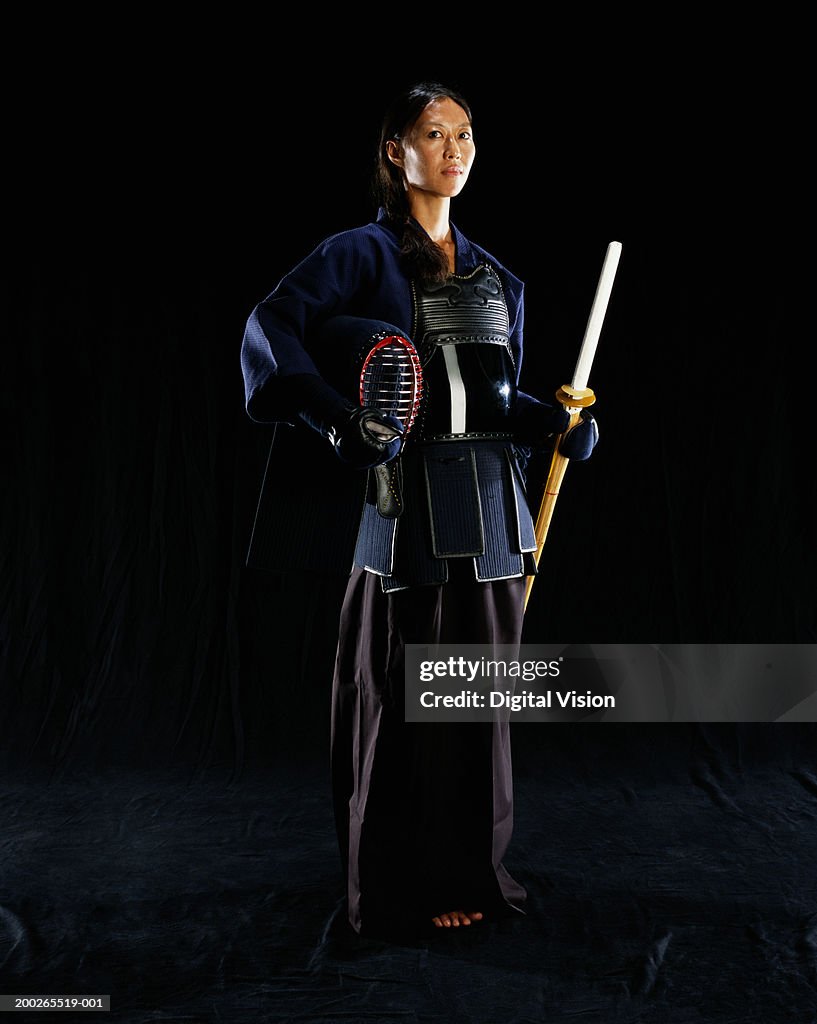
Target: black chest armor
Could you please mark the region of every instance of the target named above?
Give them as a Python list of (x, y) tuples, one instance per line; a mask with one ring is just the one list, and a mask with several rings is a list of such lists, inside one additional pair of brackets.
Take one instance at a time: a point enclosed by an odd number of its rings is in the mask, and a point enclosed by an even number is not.
[(413, 285), (414, 324), (413, 337), (423, 365), (424, 398), (420, 418), (413, 431), (413, 439), (423, 441), (466, 439), (509, 439), (511, 435), (509, 420), (514, 406), (516, 373), (509, 341), (509, 318), (500, 280), (490, 266), (482, 265), (466, 276), (451, 275), (444, 283), (424, 286)]

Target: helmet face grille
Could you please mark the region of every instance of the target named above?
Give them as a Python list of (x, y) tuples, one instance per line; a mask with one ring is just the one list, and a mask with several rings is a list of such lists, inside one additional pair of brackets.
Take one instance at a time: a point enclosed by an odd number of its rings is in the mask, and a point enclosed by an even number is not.
[(364, 361), (360, 376), (360, 401), (362, 406), (373, 406), (398, 419), (402, 423), (405, 437), (410, 430), (416, 418), (422, 395), (422, 371), (419, 357), (411, 342), (400, 336), (394, 335), (383, 339), (373, 346)]

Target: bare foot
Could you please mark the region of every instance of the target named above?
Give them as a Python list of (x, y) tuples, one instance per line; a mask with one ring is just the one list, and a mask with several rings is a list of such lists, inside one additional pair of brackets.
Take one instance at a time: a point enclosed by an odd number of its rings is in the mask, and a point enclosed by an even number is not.
[(444, 927), (449, 928), (449, 927), (470, 926), (473, 921), (481, 920), (483, 916), (482, 912), (466, 912), (458, 910), (433, 917), (432, 920), (436, 927), (440, 928)]

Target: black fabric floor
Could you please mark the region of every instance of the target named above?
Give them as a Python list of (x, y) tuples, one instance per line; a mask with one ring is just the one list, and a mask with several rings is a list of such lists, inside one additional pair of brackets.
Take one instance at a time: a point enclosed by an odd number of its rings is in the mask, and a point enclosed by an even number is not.
[[(817, 1022), (817, 776), (804, 743), (785, 758), (751, 757), (729, 737), (673, 726), (585, 727), (520, 726), (515, 739), (516, 831), (506, 864), (530, 892), (527, 916), (397, 944), (356, 938), (345, 925), (326, 771), (319, 759), (241, 772), (116, 770), (48, 776), (33, 769), (4, 773), (0, 795), (3, 858), (0, 870), (0, 991), (5, 994), (111, 994), (110, 1020), (125, 1022), (293, 1022), (403, 1024), (434, 1022), (725, 1024)], [(786, 749), (784, 730), (803, 740), (795, 726), (756, 727), (775, 749)], [(27, 1020), (88, 1019), (88, 1014), (28, 1013)]]

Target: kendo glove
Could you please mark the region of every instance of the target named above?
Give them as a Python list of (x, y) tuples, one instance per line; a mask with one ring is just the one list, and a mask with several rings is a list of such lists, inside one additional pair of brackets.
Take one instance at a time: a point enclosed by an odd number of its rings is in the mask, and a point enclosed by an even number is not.
[(356, 468), (365, 469), (384, 464), (397, 456), (401, 448), (403, 428), (399, 420), (374, 407), (355, 408), (345, 423), (338, 429), (332, 429), (328, 436), (341, 460)]
[(599, 432), (597, 423), (593, 415), (586, 409), (582, 409), (579, 420), (576, 425), (569, 429), (561, 441), (559, 447), (559, 453), (572, 461), (582, 461), (588, 459), (599, 439)]
[(316, 374), (300, 374), (286, 378), (291, 399), (296, 404), (299, 417), (311, 427), (329, 440), (341, 460), (354, 468), (365, 469), (388, 462), (399, 453), (402, 439), (402, 426), (399, 420), (376, 408), (356, 406), (342, 396)]

